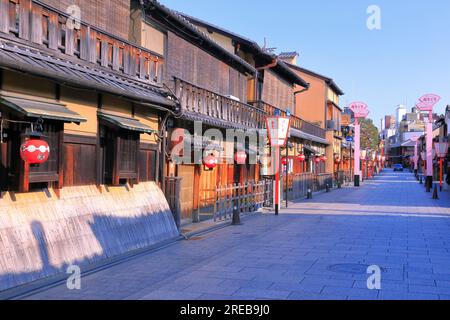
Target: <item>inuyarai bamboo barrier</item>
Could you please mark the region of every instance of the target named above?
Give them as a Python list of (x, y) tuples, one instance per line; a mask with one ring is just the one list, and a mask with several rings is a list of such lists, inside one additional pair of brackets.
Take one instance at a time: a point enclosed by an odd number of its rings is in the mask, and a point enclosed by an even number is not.
[(137, 184), (132, 188), (126, 186), (104, 188), (101, 193), (95, 186), (75, 187), (63, 188), (59, 197), (52, 191), (17, 194), (6, 193), (0, 201), (0, 291), (64, 272), (69, 265), (78, 265), (82, 268), (87, 264), (116, 256), (137, 249), (141, 249), (178, 236), (178, 231), (167, 202), (160, 188), (153, 182)]

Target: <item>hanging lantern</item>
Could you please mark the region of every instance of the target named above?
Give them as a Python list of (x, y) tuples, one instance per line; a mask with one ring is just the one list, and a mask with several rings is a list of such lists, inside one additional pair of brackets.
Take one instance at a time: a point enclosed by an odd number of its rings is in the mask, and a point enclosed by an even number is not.
[(338, 164), (342, 163), (341, 162), (341, 160), (339, 156), (338, 155), (335, 159), (335, 163)]
[(47, 142), (39, 139), (31, 138), (21, 145), (20, 150), (20, 155), (22, 160), (31, 165), (44, 164), (49, 158), (50, 152), (50, 148)]
[(306, 160), (306, 156), (304, 154), (300, 154), (297, 156), (297, 160), (300, 162), (304, 162)]
[(212, 170), (218, 165), (218, 161), (216, 157), (212, 155), (208, 155), (210, 156), (205, 157), (203, 161), (203, 163), (207, 170)]
[(321, 157), (316, 157), (314, 160), (315, 163), (318, 164), (321, 162)]
[(247, 155), (245, 151), (240, 151), (235, 154), (235, 161), (238, 165), (242, 165), (246, 164), (247, 159)]
[(326, 156), (322, 156), (321, 158), (320, 156), (320, 161), (322, 162), (326, 162), (327, 161), (327, 157)]
[(282, 165), (286, 166), (288, 163), (288, 161), (286, 157), (283, 157), (282, 160)]

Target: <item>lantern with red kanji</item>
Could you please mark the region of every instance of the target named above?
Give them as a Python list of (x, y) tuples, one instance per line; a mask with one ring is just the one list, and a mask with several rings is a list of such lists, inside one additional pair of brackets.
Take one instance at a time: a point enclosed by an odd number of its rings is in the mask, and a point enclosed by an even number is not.
[(203, 161), (203, 163), (206, 169), (210, 171), (211, 170), (212, 170), (218, 165), (218, 161), (216, 157), (214, 155), (210, 155), (206, 157), (205, 157)]
[(50, 148), (47, 142), (41, 139), (31, 138), (21, 145), (20, 150), (20, 155), (23, 161), (30, 165), (37, 165), (45, 163), (49, 158), (50, 152)]
[(235, 154), (235, 161), (238, 165), (242, 165), (246, 164), (247, 159), (247, 155), (245, 151), (240, 151)]
[(306, 160), (306, 156), (304, 154), (300, 154), (297, 156), (297, 160), (300, 162), (304, 162)]

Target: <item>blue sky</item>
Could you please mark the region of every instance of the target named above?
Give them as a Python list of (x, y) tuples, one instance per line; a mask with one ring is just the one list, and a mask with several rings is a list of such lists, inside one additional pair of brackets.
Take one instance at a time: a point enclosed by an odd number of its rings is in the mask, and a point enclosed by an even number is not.
[[(377, 125), (385, 114), (393, 114), (397, 105), (408, 103), (408, 107), (412, 107), (415, 101), (423, 94), (431, 92), (441, 95), (442, 99), (435, 112), (444, 113), (446, 104), (450, 104), (450, 0), (411, 1), (403, 0), (347, 0), (343, 1), (331, 0), (317, 0), (313, 1), (293, 0), (270, 1), (264, 0), (160, 0), (169, 7), (184, 12), (228, 29), (252, 39), (261, 44), (267, 39), (269, 47), (275, 47), (278, 51), (296, 51), (300, 53), (299, 64), (305, 67), (333, 78), (346, 94), (341, 101), (342, 107), (355, 100), (365, 101), (371, 109), (371, 117)], [(365, 24), (369, 16), (366, 12), (369, 5), (378, 5), (381, 10), (381, 30), (370, 31)]]

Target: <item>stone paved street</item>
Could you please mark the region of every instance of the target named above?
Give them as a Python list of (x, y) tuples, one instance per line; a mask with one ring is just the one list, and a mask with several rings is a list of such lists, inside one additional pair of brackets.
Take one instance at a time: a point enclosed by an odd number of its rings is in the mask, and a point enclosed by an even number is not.
[[(32, 295), (27, 299), (295, 299), (450, 299), (450, 194), (441, 194), (441, 200), (433, 200), (409, 173), (394, 173), (387, 170), (383, 175), (357, 189), (351, 187), (315, 196), (313, 201), (294, 203), (278, 217), (271, 215), (257, 215), (246, 220), (242, 226), (225, 228), (188, 241), (183, 241), (82, 278), (82, 290), (70, 291), (62, 285)], [(368, 290), (366, 268), (370, 265), (379, 265), (382, 269), (381, 290)]]

